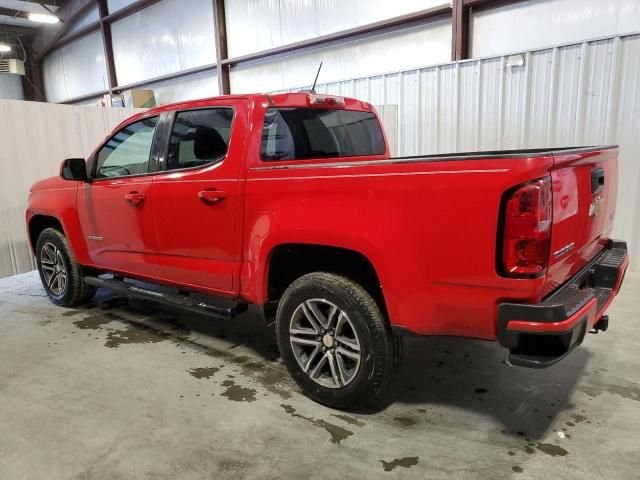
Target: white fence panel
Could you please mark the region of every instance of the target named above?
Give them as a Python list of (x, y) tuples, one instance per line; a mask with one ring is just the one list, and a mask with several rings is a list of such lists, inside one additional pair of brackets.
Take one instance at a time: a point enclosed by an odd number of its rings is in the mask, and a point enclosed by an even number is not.
[(104, 137), (120, 122), (137, 111), (132, 109), (118, 109), (72, 106), (9, 100), (0, 100), (0, 171), (0, 278), (32, 270), (35, 266), (29, 249), (25, 223), (25, 214), (30, 186), (36, 181), (57, 174), (62, 159), (87, 156)]

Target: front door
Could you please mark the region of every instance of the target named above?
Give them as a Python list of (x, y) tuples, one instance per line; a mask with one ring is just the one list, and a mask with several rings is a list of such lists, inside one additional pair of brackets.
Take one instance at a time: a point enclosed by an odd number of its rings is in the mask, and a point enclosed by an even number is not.
[[(169, 139), (166, 157), (162, 161), (163, 172), (158, 172), (151, 191), (154, 199), (154, 220), (158, 242), (158, 252), (168, 279), (183, 285), (208, 290), (214, 293), (231, 293), (236, 288), (234, 281), (240, 260), (240, 251), (238, 227), (240, 185), (239, 172), (243, 151), (244, 134), (240, 131), (244, 122), (234, 122), (234, 116), (239, 114), (233, 108), (224, 105), (173, 112), (172, 118), (173, 125)], [(234, 132), (231, 142), (232, 124)]]
[(151, 189), (153, 175), (152, 148), (159, 117), (151, 116), (128, 124), (112, 136), (96, 153), (90, 165), (92, 182), (86, 183), (78, 191), (78, 213), (83, 232), (88, 245), (89, 254), (94, 265), (110, 270), (137, 275), (159, 277), (163, 274), (151, 260), (150, 254), (156, 249), (156, 239), (153, 223)]

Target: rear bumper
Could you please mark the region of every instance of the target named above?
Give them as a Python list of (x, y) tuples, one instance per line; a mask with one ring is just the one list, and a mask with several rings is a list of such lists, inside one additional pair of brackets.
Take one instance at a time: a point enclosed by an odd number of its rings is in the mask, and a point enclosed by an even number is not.
[(541, 303), (531, 304), (501, 303), (498, 307), (497, 334), (500, 344), (510, 350), (509, 360), (511, 364), (525, 367), (542, 368), (552, 365), (566, 356), (583, 341), (585, 334), (597, 324), (620, 289), (629, 261), (626, 242), (611, 240), (604, 250), (574, 277)]

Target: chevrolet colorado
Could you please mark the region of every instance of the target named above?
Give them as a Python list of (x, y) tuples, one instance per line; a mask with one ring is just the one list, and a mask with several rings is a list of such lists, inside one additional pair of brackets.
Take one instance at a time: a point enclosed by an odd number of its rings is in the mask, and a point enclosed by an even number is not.
[(34, 184), (26, 215), (28, 234), (44, 288), (53, 303), (69, 307), (89, 301), (98, 286), (222, 318), (231, 318), (250, 304), (259, 305), (267, 321), (275, 320), (278, 344), (286, 367), (308, 397), (339, 408), (375, 396), (389, 383), (401, 359), (402, 335), (450, 335), (497, 341), (508, 350), (510, 364), (541, 368), (557, 362), (582, 342), (587, 331), (607, 330), (606, 309), (618, 291), (628, 263), (626, 243), (610, 238), (616, 208), (618, 148), (614, 146), (489, 152), (390, 158), (387, 140), (373, 106), (355, 99), (310, 93), (228, 96), (157, 107), (124, 121), (87, 159), (66, 159), (58, 176)]

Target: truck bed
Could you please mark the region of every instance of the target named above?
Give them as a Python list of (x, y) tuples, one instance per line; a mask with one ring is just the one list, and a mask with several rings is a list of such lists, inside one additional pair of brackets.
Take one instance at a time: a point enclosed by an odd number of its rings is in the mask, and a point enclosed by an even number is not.
[(362, 160), (355, 158), (344, 161), (327, 160), (323, 161), (313, 161), (305, 163), (287, 164), (282, 165), (278, 164), (269, 165), (262, 167), (254, 167), (253, 170), (275, 170), (297, 168), (336, 167), (379, 165), (388, 165), (406, 163), (429, 162), (460, 161), (469, 160), (512, 159), (538, 157), (552, 157), (590, 152), (595, 150), (600, 151), (619, 148), (616, 144), (599, 146), (558, 147), (533, 149), (520, 149), (485, 151), (461, 152), (394, 157), (382, 160)]
[[(610, 232), (617, 189), (617, 147), (611, 146), (471, 152), (378, 159), (360, 158), (273, 162), (257, 164), (249, 168), (247, 180), (247, 212), (261, 210), (248, 219), (245, 232), (249, 236), (259, 225), (270, 226), (264, 241), (269, 242), (270, 231), (287, 231), (300, 243), (313, 243), (322, 240), (328, 244), (360, 251), (376, 265), (394, 321), (417, 333), (461, 335), (495, 339), (495, 298), (508, 299), (513, 302), (539, 302), (563, 284), (601, 251)], [(545, 274), (527, 281), (502, 275), (497, 266), (502, 237), (501, 212), (505, 197), (513, 187), (544, 177), (553, 178), (553, 220), (548, 270)], [(590, 191), (592, 169), (606, 169), (607, 187), (595, 196)], [(589, 211), (593, 198), (605, 199), (602, 215), (590, 219)], [(331, 225), (329, 239), (323, 225)], [(263, 273), (257, 272), (248, 278), (259, 278)]]

